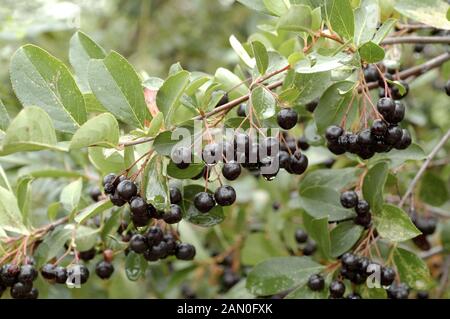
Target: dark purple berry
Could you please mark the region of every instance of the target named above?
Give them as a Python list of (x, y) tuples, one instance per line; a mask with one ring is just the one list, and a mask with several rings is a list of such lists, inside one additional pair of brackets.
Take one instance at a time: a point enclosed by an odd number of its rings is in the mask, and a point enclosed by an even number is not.
[(201, 192), (197, 194), (196, 194), (194, 198), (194, 205), (200, 212), (205, 213), (209, 211), (215, 206), (215, 202), (213, 196), (210, 194), (206, 192)]
[(280, 127), (286, 130), (288, 130), (292, 128), (297, 124), (298, 120), (298, 113), (294, 110), (290, 108), (284, 108), (280, 110), (280, 111), (277, 115), (277, 122)]

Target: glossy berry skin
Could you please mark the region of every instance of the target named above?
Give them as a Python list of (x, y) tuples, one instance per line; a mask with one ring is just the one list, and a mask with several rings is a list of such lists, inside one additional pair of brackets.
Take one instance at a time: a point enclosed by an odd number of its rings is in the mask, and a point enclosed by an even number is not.
[(129, 200), (137, 195), (137, 187), (135, 183), (129, 180), (124, 180), (118, 184), (116, 191), (121, 198), (126, 201), (130, 201)]
[(377, 107), (378, 111), (384, 118), (388, 117), (388, 118), (392, 116), (394, 114), (395, 108), (395, 104), (394, 100), (390, 98), (384, 97), (385, 98), (381, 98), (377, 103)]
[(94, 202), (98, 202), (102, 194), (101, 190), (97, 187), (93, 187), (89, 192), (89, 194), (91, 198)]
[(246, 104), (240, 104), (236, 112), (237, 112), (237, 116), (242, 117), (246, 117)]
[(104, 261), (100, 261), (96, 266), (95, 271), (98, 277), (102, 279), (109, 279), (113, 273), (114, 271), (114, 267), (110, 262)]
[(310, 289), (314, 291), (319, 291), (323, 290), (325, 285), (325, 281), (323, 277), (319, 274), (314, 274), (309, 277), (308, 282), (307, 284)]
[(300, 244), (303, 243), (307, 242), (308, 238), (308, 237), (307, 233), (303, 230), (301, 229), (297, 229), (295, 233), (295, 238), (296, 242)]
[(396, 124), (400, 122), (404, 119), (405, 113), (405, 107), (403, 103), (399, 101), (395, 101), (395, 109), (392, 115), (388, 117), (385, 117), (385, 118), (388, 122), (392, 124)]
[(160, 259), (167, 257), (168, 253), (168, 247), (166, 242), (165, 241), (161, 241), (156, 245), (151, 248), (152, 251), (154, 255), (155, 255)]
[(62, 284), (66, 283), (67, 277), (67, 272), (66, 268), (59, 266), (58, 266), (54, 268), (54, 274), (55, 282), (58, 283)]
[(174, 255), (176, 252), (177, 242), (173, 235), (171, 234), (166, 234), (163, 239), (167, 245), (167, 253), (170, 255)]
[(23, 297), (26, 299), (38, 299), (39, 293), (38, 289), (37, 288), (33, 288)]
[(343, 128), (339, 127), (340, 126), (332, 125), (334, 126), (330, 126), (326, 129), (325, 136), (328, 141), (337, 141), (338, 139), (344, 132)]
[(374, 140), (374, 137), (369, 129), (365, 129), (358, 133), (358, 144), (362, 145), (363, 146), (367, 146), (373, 144)]
[(171, 204), (177, 204), (181, 203), (182, 199), (182, 197), (180, 189), (176, 187), (170, 187), (169, 192), (170, 190), (170, 200)]
[(341, 262), (343, 266), (349, 270), (356, 270), (358, 266), (358, 257), (351, 253), (345, 253), (341, 258)]
[(357, 267), (357, 271), (360, 273), (366, 274), (367, 268), (371, 262), (369, 258), (365, 257), (360, 257), (358, 258)]
[(158, 244), (163, 240), (164, 236), (163, 232), (162, 232), (161, 228), (154, 226), (148, 230), (146, 237), (147, 237), (147, 242), (149, 246), (153, 246)]
[(355, 224), (362, 226), (366, 228), (367, 228), (371, 225), (372, 215), (369, 213), (365, 214), (361, 214), (356, 216), (354, 220)]
[(215, 191), (214, 198), (217, 204), (221, 206), (229, 206), (233, 204), (235, 202), (236, 198), (236, 193), (233, 187), (226, 185), (224, 185), (220, 187)]
[(412, 143), (412, 139), (410, 134), (408, 130), (404, 129), (402, 131), (402, 136), (400, 140), (395, 144), (395, 148), (401, 150), (408, 148), (411, 144)]
[(393, 125), (389, 127), (385, 137), (385, 142), (390, 145), (396, 145), (399, 141), (400, 143), (403, 133), (402, 129), (398, 126)]
[(209, 211), (215, 206), (215, 202), (213, 196), (210, 194), (206, 192), (199, 192), (194, 198), (194, 205), (200, 212), (205, 213)]
[(290, 161), (290, 156), (288, 152), (284, 151), (280, 151), (278, 154), (279, 167), (284, 169), (288, 168)]
[(312, 240), (308, 240), (306, 244), (303, 249), (303, 255), (308, 256), (310, 256), (314, 254), (317, 249), (317, 244)]
[(179, 244), (178, 244), (176, 249), (176, 253), (175, 255), (177, 259), (182, 260), (190, 260), (194, 259), (196, 252), (195, 248), (193, 245), (186, 243), (181, 243)]
[(392, 284), (395, 279), (396, 274), (395, 273), (394, 269), (393, 269), (389, 267), (382, 267), (381, 272), (381, 284), (384, 286), (388, 286)]
[(189, 148), (185, 147), (179, 147), (175, 149), (174, 149), (171, 155), (172, 160), (179, 169), (187, 169), (192, 161), (192, 156), (191, 151)]
[(32, 288), (32, 284), (30, 282), (26, 283), (20, 282), (16, 282), (12, 287), (10, 291), (11, 297), (14, 299), (21, 299), (25, 298), (26, 294), (30, 292)]
[(182, 219), (182, 212), (181, 207), (175, 204), (171, 204), (170, 207), (170, 211), (165, 213), (164, 213), (162, 217), (165, 222), (169, 224), (174, 224), (180, 222)]
[(310, 102), (305, 105), (305, 108), (308, 112), (313, 113), (318, 105), (319, 103), (319, 101), (318, 100), (314, 100)]
[(298, 113), (294, 110), (290, 108), (284, 108), (280, 110), (280, 111), (277, 115), (277, 122), (279, 126), (283, 129), (288, 130), (292, 128), (297, 124), (298, 118)]
[(98, 251), (94, 248), (91, 249), (86, 251), (80, 252), (79, 253), (79, 258), (83, 260), (84, 261), (88, 261), (93, 259), (94, 258), (95, 258), (97, 252)]
[(110, 195), (110, 200), (114, 206), (121, 207), (126, 204), (126, 200), (119, 196), (118, 192), (116, 191), (114, 194)]
[(147, 214), (147, 204), (145, 200), (141, 197), (139, 196), (135, 196), (130, 202), (130, 210), (133, 214), (141, 216), (143, 216)]
[(391, 285), (388, 290), (388, 297), (391, 299), (407, 299), (409, 295), (409, 288), (406, 284), (402, 283), (395, 283)]
[(241, 165), (238, 163), (234, 161), (230, 161), (230, 162), (224, 164), (222, 168), (222, 174), (227, 180), (232, 181), (236, 179), (240, 176), (241, 172)]
[(20, 271), (17, 278), (18, 281), (24, 283), (30, 283), (34, 281), (37, 278), (38, 274), (37, 270), (31, 265), (23, 265), (20, 267)]
[(111, 173), (107, 175), (103, 178), (103, 186), (107, 186), (105, 185), (109, 184), (113, 185), (115, 180), (117, 176), (114, 174)]
[(308, 166), (308, 158), (303, 154), (298, 151), (297, 151), (290, 157), (289, 168), (289, 172), (291, 172), (298, 175), (303, 174), (306, 170)]
[(231, 270), (227, 269), (224, 272), (222, 279), (223, 286), (227, 289), (229, 289), (234, 286), (234, 285), (240, 281), (240, 276)]
[(327, 146), (330, 151), (331, 152), (336, 155), (340, 155), (345, 153), (346, 152), (346, 148), (341, 145), (336, 141), (336, 142), (329, 142), (327, 145)]
[(4, 264), (1, 270), (0, 279), (4, 286), (12, 286), (17, 280), (17, 276), (19, 275), (20, 269), (17, 265), (9, 264)]
[(423, 234), (424, 235), (430, 235), (434, 233), (436, 229), (437, 223), (436, 219), (432, 218), (427, 218), (420, 216), (413, 218), (413, 221), (415, 225)]
[(386, 123), (382, 120), (381, 119), (377, 119), (372, 123), (371, 130), (371, 134), (377, 137), (382, 137), (384, 136), (386, 132), (388, 127)]
[(142, 227), (147, 226), (150, 221), (151, 217), (150, 214), (141, 215), (133, 214), (132, 212), (131, 217), (131, 221), (132, 221), (134, 226), (137, 227)]
[(368, 82), (377, 82), (379, 79), (380, 78), (379, 73), (377, 69), (374, 65), (368, 65), (367, 68), (365, 68), (363, 72), (364, 72), (365, 81)]
[(330, 295), (333, 298), (342, 298), (345, 292), (345, 286), (343, 282), (339, 280), (335, 280), (331, 282), (329, 287)]
[[(229, 101), (229, 97), (227, 93), (225, 92), (219, 101), (216, 105), (216, 107), (218, 107), (228, 103)], [(224, 92), (220, 92), (218, 93), (222, 93)]]
[(51, 280), (55, 278), (55, 274), (54, 269), (55, 271), (55, 266), (52, 264), (46, 264), (42, 266), (41, 271), (41, 275), (44, 279)]
[(90, 274), (88, 268), (81, 264), (77, 264), (72, 266), (67, 269), (67, 277), (73, 281), (71, 282), (75, 282), (76, 275), (77, 276), (79, 276), (80, 284), (82, 284), (86, 283), (88, 279)]
[(361, 215), (366, 214), (370, 212), (370, 206), (368, 202), (362, 199), (360, 200), (359, 200), (355, 208), (356, 213), (359, 215)]
[(306, 151), (310, 146), (305, 136), (301, 136), (297, 141), (297, 146), (302, 150)]
[(129, 243), (129, 248), (133, 251), (138, 254), (142, 254), (143, 253), (148, 249), (147, 238), (144, 236), (140, 234), (134, 234)]
[(346, 191), (341, 194), (340, 199), (341, 205), (346, 208), (353, 208), (357, 205), (358, 201), (358, 196), (356, 192), (354, 191)]

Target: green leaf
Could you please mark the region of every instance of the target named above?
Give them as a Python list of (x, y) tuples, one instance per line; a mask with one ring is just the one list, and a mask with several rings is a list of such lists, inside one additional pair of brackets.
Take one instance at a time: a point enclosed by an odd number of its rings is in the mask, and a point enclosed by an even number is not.
[(0, 186), (0, 228), (4, 230), (20, 234), (28, 235), (29, 233), (27, 229), (24, 225), (22, 215), (19, 208), (18, 203), (16, 198), (12, 192)]
[(252, 44), (253, 54), (254, 54), (258, 70), (261, 75), (264, 75), (269, 65), (269, 57), (266, 48), (262, 43), (258, 41), (253, 41)]
[(77, 130), (72, 139), (70, 145), (70, 149), (80, 149), (85, 147), (92, 146), (115, 147), (119, 141), (119, 126), (114, 116), (109, 113), (103, 113), (89, 120), (85, 123)]
[(318, 106), (314, 112), (314, 116), (319, 133), (323, 133), (327, 127), (333, 124), (339, 124), (349, 108), (349, 104), (351, 100), (352, 94), (351, 90), (355, 83), (348, 81), (341, 81), (334, 84), (327, 89), (320, 99)]
[(64, 187), (62, 191), (61, 190), (60, 201), (64, 209), (69, 212), (71, 212), (77, 209), (81, 196), (82, 184), (82, 180), (81, 178)]
[(179, 136), (175, 133), (170, 131), (165, 131), (157, 135), (153, 143), (153, 148), (158, 154), (166, 156), (171, 156), (172, 150), (175, 146), (184, 146), (189, 147), (194, 142), (192, 135), (186, 136), (183, 135)]
[(320, 252), (323, 258), (327, 260), (331, 259), (330, 249), (331, 251), (330, 233), (328, 229), (328, 217), (323, 217), (325, 218), (313, 219), (306, 223), (305, 224), (306, 229), (310, 237), (312, 237), (316, 242), (318, 246)]
[(61, 203), (59, 202), (52, 202), (47, 208), (47, 216), (50, 221), (54, 221), (56, 218), (58, 214), (61, 207)]
[(82, 223), (89, 219), (94, 217), (102, 212), (103, 212), (113, 207), (113, 205), (109, 199), (107, 199), (95, 203), (85, 208), (75, 217), (75, 221), (78, 223)]
[(449, 4), (444, 1), (438, 0), (423, 0), (419, 1), (413, 0), (396, 0), (394, 6), (395, 10), (396, 10), (403, 15), (409, 18), (417, 21), (434, 27), (439, 29), (443, 29), (450, 30), (450, 23), (446, 16), (447, 13), (450, 7)]
[(61, 226), (54, 229), (51, 233), (46, 236), (42, 242), (38, 246), (34, 255), (36, 257), (37, 265), (40, 266), (57, 256), (61, 252), (65, 249), (64, 244), (70, 239), (72, 234), (72, 230)]
[(362, 0), (359, 7), (355, 11), (355, 28), (354, 43), (358, 46), (362, 44), (372, 40), (373, 37), (377, 30), (380, 14), (380, 8), (377, 0)]
[(282, 15), (279, 20), (277, 25), (277, 29), (289, 31), (306, 32), (310, 32), (312, 25), (312, 15), (311, 8), (307, 6), (303, 5), (292, 5), (287, 12)]
[(251, 94), (251, 102), (254, 109), (259, 119), (266, 119), (270, 118), (275, 115), (276, 101), (275, 97), (269, 90), (262, 86), (259, 86), (253, 90)]
[(414, 253), (410, 251), (401, 248), (397, 248), (394, 252), (394, 261), (396, 265), (400, 278), (401, 282), (405, 283), (410, 287), (417, 290), (426, 290), (430, 288), (431, 282), (431, 277), (429, 269), (426, 263)]
[(84, 99), (82, 94), (78, 88), (75, 81), (67, 67), (60, 61), (39, 47), (32, 45), (25, 45), (16, 51), (11, 60), (10, 70), (11, 82), (16, 95), (24, 107), (35, 106), (39, 107), (45, 110), (53, 121), (54, 127), (59, 131), (71, 133), (75, 132), (77, 128), (85, 122), (87, 118)]
[(384, 49), (378, 45), (370, 41), (365, 43), (358, 49), (358, 51), (362, 59), (368, 63), (376, 63), (383, 60), (385, 55)]
[(408, 240), (414, 238), (422, 233), (415, 227), (408, 215), (401, 209), (395, 206), (384, 203), (382, 211), (378, 214), (374, 216), (374, 222), (377, 230), (380, 236), (394, 242), (400, 242)]
[(383, 202), (383, 196), (384, 186), (387, 180), (388, 172), (388, 166), (386, 162), (380, 162), (371, 168), (365, 176), (362, 190), (364, 199), (369, 203), (372, 211), (377, 214), (381, 211)]
[(1, 130), (5, 131), (9, 125), (10, 121), (10, 119), (7, 111), (1, 99), (0, 101), (0, 130)]
[(207, 213), (202, 213), (196, 209), (193, 203), (195, 195), (206, 190), (204, 187), (199, 185), (189, 185), (183, 188), (183, 199), (182, 206), (184, 213), (183, 218), (190, 223), (204, 227), (211, 227), (220, 223), (225, 219), (222, 206), (217, 205)]
[(241, 253), (241, 260), (242, 264), (246, 265), (253, 266), (267, 259), (278, 256), (285, 255), (285, 253), (279, 251), (272, 243), (267, 236), (263, 233), (253, 233), (246, 237)]
[(10, 191), (12, 191), (12, 189), (5, 172), (3, 168), (0, 163), (0, 187), (2, 187)]
[(100, 103), (100, 102), (93, 93), (89, 92), (91, 93), (84, 93), (83, 95), (84, 101), (85, 99), (86, 111), (89, 113), (105, 113), (109, 111)]
[(147, 263), (143, 257), (143, 256), (130, 251), (125, 260), (125, 272), (127, 277), (130, 281), (134, 281), (138, 280), (141, 276), (143, 276), (147, 267)]
[(234, 99), (248, 93), (248, 87), (244, 84), (242, 84), (242, 80), (236, 75), (227, 69), (223, 68), (218, 68), (215, 74), (215, 80), (223, 85), (221, 87), (224, 91), (229, 92), (230, 90), (229, 97), (230, 99)]
[(287, 12), (288, 10), (288, 8), (285, 1), (283, 0), (263, 0), (263, 2), (265, 6), (269, 12), (276, 16), (280, 16)]
[(74, 70), (77, 77), (77, 81), (80, 87), (83, 92), (89, 92), (90, 90), (88, 79), (88, 64), (91, 59), (101, 59), (105, 58), (105, 51), (100, 46), (84, 33), (78, 30), (72, 37), (70, 41), (69, 57), (70, 63)]
[(89, 159), (94, 166), (105, 175), (112, 172), (119, 172), (125, 169), (124, 159), (123, 155), (118, 152), (117, 150), (113, 149), (105, 149), (101, 147), (89, 147), (88, 151)]
[(170, 203), (170, 197), (169, 193), (168, 180), (166, 176), (164, 176), (162, 158), (162, 157), (157, 155), (152, 157), (152, 158), (146, 167), (144, 171), (145, 181), (143, 188), (145, 191), (145, 198), (158, 210), (165, 211), (169, 209)]
[(20, 178), (17, 183), (17, 187), (16, 192), (18, 205), (20, 210), (21, 211), (24, 222), (27, 223), (29, 222), (29, 214), (31, 198), (31, 182), (34, 180), (33, 177), (27, 175)]
[(337, 33), (342, 37), (347, 40), (353, 37), (355, 28), (354, 23), (354, 17), (352, 8), (349, 0), (329, 0), (326, 7), (328, 19), (331, 25), (331, 29)]
[(267, 13), (269, 13), (266, 8), (264, 4), (263, 0), (237, 0), (237, 2), (238, 2), (253, 10), (260, 12)]
[(399, 166), (410, 160), (422, 160), (426, 157), (425, 153), (421, 147), (416, 144), (411, 144), (407, 149), (403, 150), (392, 150), (387, 153), (381, 153), (377, 154), (372, 158), (370, 159), (369, 164), (372, 165), (377, 163), (381, 161), (389, 161), (390, 168), (394, 168)]
[(384, 21), (380, 28), (377, 31), (372, 41), (373, 42), (377, 44), (380, 44), (384, 39), (391, 31), (394, 27), (397, 21), (398, 20), (394, 19), (391, 18), (385, 21)]
[(387, 293), (385, 289), (381, 287), (379, 288), (369, 288), (368, 285), (364, 284), (359, 286), (357, 291), (361, 296), (364, 299), (387, 299)]
[(340, 256), (351, 249), (358, 241), (361, 236), (364, 229), (362, 226), (357, 225), (353, 223), (353, 221), (339, 223), (330, 233), (331, 247), (331, 255), (336, 258)]
[(339, 68), (343, 66), (350, 61), (352, 56), (348, 55), (344, 53), (339, 53), (333, 56), (326, 56), (316, 53), (312, 53), (308, 55), (308, 59), (303, 59), (298, 62), (295, 67), (295, 71), (302, 74), (306, 73), (315, 73), (329, 71)]
[(327, 289), (323, 289), (319, 291), (314, 291), (309, 288), (304, 282), (302, 285), (291, 292), (284, 298), (287, 299), (326, 299), (328, 298), (329, 290)]
[(324, 267), (307, 257), (277, 257), (262, 262), (255, 266), (248, 275), (246, 285), (247, 289), (254, 295), (259, 296), (267, 296), (276, 294), (306, 283), (309, 277), (313, 274), (320, 272)]
[(240, 59), (250, 68), (254, 68), (255, 64), (255, 60), (252, 58), (250, 56), (241, 43), (234, 35), (229, 36), (229, 41), (231, 46)]
[(423, 175), (421, 182), (419, 194), (421, 199), (425, 202), (431, 205), (436, 206), (441, 206), (447, 202), (449, 195), (447, 187), (447, 183), (439, 176), (432, 172), (428, 171)]
[(307, 173), (303, 180), (300, 183), (300, 187), (303, 189), (314, 186), (326, 186), (335, 189), (340, 189), (345, 188), (356, 181), (361, 172), (361, 169), (350, 167), (349, 168), (335, 169), (332, 170), (328, 169), (320, 169)]
[(175, 111), (181, 97), (189, 82), (190, 73), (186, 71), (181, 71), (177, 73), (169, 76), (157, 93), (156, 103), (159, 109), (164, 115), (167, 122)]
[(146, 121), (150, 121), (151, 117), (146, 104), (140, 78), (129, 62), (118, 53), (113, 51), (101, 60), (98, 59), (89, 61), (88, 72), (88, 77), (90, 88), (102, 105), (116, 117), (123, 122), (130, 125), (134, 128), (144, 128)]
[(46, 149), (63, 150), (57, 146), (56, 134), (51, 120), (47, 113), (41, 109), (36, 107), (29, 107), (22, 110), (14, 119), (11, 123), (6, 132), (0, 152), (1, 155), (8, 155), (16, 152), (35, 151)]
[(205, 165), (202, 163), (191, 163), (188, 168), (184, 169), (182, 169), (178, 168), (174, 162), (170, 161), (169, 165), (167, 167), (167, 174), (171, 177), (178, 179), (190, 179), (197, 176), (202, 172)]
[(310, 215), (315, 218), (319, 218), (328, 217), (330, 221), (336, 221), (348, 218), (354, 214), (351, 210), (343, 208), (340, 202), (340, 196), (338, 192), (331, 187), (315, 186), (302, 189), (300, 191), (300, 203), (302, 208)]
[(68, 224), (64, 228), (72, 231), (76, 230), (75, 240), (75, 244), (78, 251), (85, 251), (89, 250), (94, 247), (97, 241), (100, 230), (99, 228), (93, 228), (81, 225)]
[(295, 76), (295, 85), (300, 91), (300, 96), (298, 101), (303, 104), (310, 102), (319, 98), (331, 84), (331, 71), (324, 71), (326, 72), (310, 73), (297, 73)]

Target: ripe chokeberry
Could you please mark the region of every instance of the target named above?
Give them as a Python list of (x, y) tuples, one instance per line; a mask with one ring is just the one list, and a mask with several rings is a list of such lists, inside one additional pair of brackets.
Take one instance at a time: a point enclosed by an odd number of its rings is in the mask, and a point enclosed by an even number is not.
[(37, 278), (38, 274), (37, 270), (31, 265), (23, 265), (20, 267), (20, 271), (17, 278), (18, 281), (23, 283), (32, 282)]
[(132, 213), (133, 214), (139, 216), (145, 216), (147, 213), (148, 215), (147, 205), (146, 201), (141, 197), (139, 196), (135, 196), (130, 202), (130, 210)]
[(172, 150), (171, 157), (172, 160), (179, 169), (187, 169), (192, 161), (192, 154), (190, 149), (186, 147), (179, 147)]
[(223, 285), (226, 289), (229, 289), (239, 282), (241, 278), (240, 277), (238, 274), (231, 270), (232, 269), (227, 268), (224, 272), (222, 277), (222, 281)]
[(395, 279), (396, 273), (395, 275), (395, 270), (389, 267), (382, 267), (381, 270), (381, 276), (380, 280), (382, 285), (384, 286), (388, 286), (392, 284)]
[(140, 234), (135, 234), (131, 239), (129, 245), (130, 249), (136, 253), (139, 254), (143, 253), (148, 249), (147, 238), (144, 236)]
[(161, 229), (162, 228), (160, 228), (156, 226), (152, 226), (148, 231), (146, 236), (147, 238), (147, 242), (149, 246), (153, 246), (156, 245), (162, 241), (164, 237), (164, 235)]
[(404, 283), (395, 283), (391, 285), (388, 290), (388, 297), (391, 299), (407, 299), (409, 295), (409, 287)]
[(343, 282), (339, 280), (335, 280), (331, 282), (329, 287), (330, 295), (333, 298), (342, 298), (345, 292), (345, 286)]
[(237, 116), (242, 117), (246, 117), (246, 108), (247, 108), (246, 104), (240, 104), (238, 108), (237, 109), (236, 114), (237, 112)]
[(70, 266), (67, 270), (67, 278), (71, 279), (73, 284), (75, 281), (79, 279), (80, 284), (82, 284), (86, 283), (88, 279), (90, 274), (88, 268), (85, 266), (81, 264), (77, 264)]
[(205, 213), (209, 211), (215, 206), (215, 202), (213, 196), (210, 194), (206, 192), (201, 192), (197, 194), (196, 194), (194, 198), (194, 205), (200, 212)]
[(402, 131), (402, 136), (400, 140), (395, 144), (395, 148), (401, 150), (408, 148), (411, 145), (412, 141), (411, 136), (408, 130), (404, 129)]
[(138, 191), (136, 184), (132, 181), (128, 180), (124, 180), (119, 183), (117, 187), (116, 192), (123, 200), (128, 201), (137, 195), (137, 191)]
[(166, 242), (164, 241), (162, 241), (152, 247), (151, 249), (154, 255), (158, 257), (160, 259), (167, 257), (168, 253), (168, 247)]
[(303, 230), (301, 229), (297, 229), (295, 232), (295, 238), (296, 242), (300, 244), (303, 243), (307, 242), (308, 238), (308, 237), (307, 233)]
[(97, 187), (95, 187), (90, 189), (89, 194), (91, 198), (94, 202), (98, 202), (102, 194), (101, 190)]
[(218, 107), (228, 103), (229, 101), (229, 97), (227, 93), (222, 91), (223, 92), (218, 92), (219, 94), (223, 94), (221, 98), (218, 102), (215, 107)]
[(297, 145), (300, 149), (305, 151), (309, 149), (310, 145), (307, 140), (305, 136), (301, 136), (297, 141)]
[(351, 253), (345, 253), (341, 258), (341, 262), (343, 266), (349, 270), (356, 270), (358, 266), (358, 257)]
[(182, 199), (182, 197), (180, 189), (176, 187), (170, 187), (169, 192), (170, 190), (170, 200), (171, 204), (177, 204), (181, 203)]
[(399, 141), (400, 143), (403, 133), (402, 129), (398, 126), (394, 125), (390, 125), (392, 126), (389, 126), (387, 132), (385, 136), (385, 142), (390, 145), (396, 145)]
[(232, 187), (228, 185), (225, 185), (221, 186), (215, 191), (214, 198), (217, 204), (221, 206), (229, 206), (233, 204), (235, 202), (236, 198), (236, 193), (233, 187)]
[(355, 208), (356, 213), (359, 215), (361, 215), (366, 214), (370, 212), (370, 206), (368, 202), (362, 199), (360, 200), (359, 200)]
[(94, 248), (91, 249), (86, 251), (79, 252), (78, 254), (80, 259), (84, 260), (82, 261), (87, 261), (92, 260), (95, 256), (97, 252), (98, 251)]
[(380, 77), (377, 69), (376, 66), (372, 65), (368, 65), (364, 70), (364, 77), (366, 82), (374, 82), (378, 81)]
[(170, 211), (163, 214), (162, 218), (166, 223), (170, 224), (174, 224), (180, 222), (182, 219), (182, 212), (181, 207), (175, 204), (171, 204), (170, 207)]
[(357, 205), (358, 201), (358, 196), (356, 192), (354, 191), (346, 191), (341, 194), (340, 199), (341, 205), (346, 208), (353, 208)]
[(290, 157), (289, 168), (289, 172), (291, 172), (298, 175), (303, 174), (306, 170), (308, 166), (308, 158), (303, 154), (299, 151), (297, 151)]
[(26, 294), (30, 292), (32, 288), (32, 283), (30, 282), (25, 283), (21, 282), (16, 282), (12, 287), (10, 291), (11, 297), (14, 299), (20, 299), (24, 298)]
[(314, 274), (309, 277), (307, 284), (310, 289), (314, 291), (318, 291), (323, 290), (325, 285), (325, 281), (323, 277), (319, 274)]
[(395, 103), (393, 99), (385, 97), (382, 97), (377, 103), (377, 108), (379, 113), (385, 118), (387, 117), (388, 118), (392, 116), (394, 114), (395, 110)]
[(222, 158), (223, 153), (219, 144), (217, 143), (212, 143), (205, 146), (202, 152), (202, 158), (205, 163), (210, 165), (215, 164)]
[(105, 261), (100, 261), (96, 266), (95, 271), (98, 277), (102, 279), (109, 279), (114, 271), (114, 267), (112, 264), (112, 263)]
[(298, 118), (298, 113), (294, 110), (290, 108), (283, 108), (278, 112), (277, 117), (277, 122), (280, 127), (286, 130), (288, 130), (292, 128), (297, 124)]
[(326, 129), (325, 136), (328, 141), (337, 141), (338, 139), (344, 132), (343, 128), (340, 127), (335, 125), (331, 125), (333, 126), (330, 126)]
[(178, 244), (176, 249), (176, 253), (175, 255), (177, 259), (182, 260), (191, 260), (195, 257), (196, 251), (194, 246), (190, 244), (186, 243), (181, 243), (179, 244)]
[(310, 256), (314, 254), (317, 249), (317, 245), (315, 241), (311, 240), (308, 240), (304, 247), (302, 251), (304, 256)]
[(319, 100), (317, 99), (315, 100), (314, 100), (310, 102), (305, 105), (306, 110), (310, 112), (311, 113), (313, 113), (318, 105), (319, 104)]
[(54, 274), (55, 282), (58, 283), (62, 284), (66, 283), (68, 275), (67, 272), (66, 268), (61, 266), (58, 266), (54, 268)]
[(133, 214), (132, 212), (131, 217), (131, 221), (132, 221), (134, 226), (137, 227), (142, 227), (147, 226), (151, 218), (150, 214), (148, 213), (144, 215)]
[(234, 161), (230, 161), (230, 162), (225, 163), (222, 168), (222, 175), (228, 180), (232, 181), (238, 178), (241, 173), (241, 165), (238, 163)]
[(373, 121), (370, 131), (371, 133), (372, 134), (377, 137), (382, 137), (384, 136), (386, 132), (388, 127), (384, 121), (380, 119), (375, 119), (377, 120)]
[(119, 207), (121, 207), (126, 204), (126, 200), (125, 200), (121, 197), (119, 195), (117, 191), (115, 191), (114, 194), (110, 195), (110, 200), (113, 205)]
[(365, 213), (367, 214), (363, 214), (357, 215), (354, 219), (354, 223), (356, 224), (364, 227), (367, 228), (371, 225), (372, 215), (369, 213)]
[(405, 113), (405, 107), (403, 103), (399, 101), (395, 101), (395, 109), (392, 115), (386, 118), (385, 118), (388, 122), (392, 124), (396, 124), (400, 122), (404, 119)]
[(284, 168), (284, 169), (288, 168), (290, 161), (290, 156), (288, 152), (284, 151), (280, 151), (278, 154), (278, 158), (279, 166), (280, 168)]
[(4, 264), (1, 270), (0, 277), (0, 282), (1, 282), (6, 286), (11, 286), (17, 281), (17, 277), (20, 273), (20, 269), (17, 265), (13, 264)]
[(51, 280), (55, 278), (55, 266), (52, 264), (46, 264), (42, 266), (41, 270), (41, 274), (44, 279)]

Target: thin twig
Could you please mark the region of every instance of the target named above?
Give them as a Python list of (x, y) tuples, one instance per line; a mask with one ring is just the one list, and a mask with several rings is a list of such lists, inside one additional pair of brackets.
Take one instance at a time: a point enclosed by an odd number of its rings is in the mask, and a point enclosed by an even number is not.
[(433, 247), (429, 250), (420, 254), (420, 258), (425, 259), (427, 259), (440, 254), (443, 252), (443, 247), (441, 246), (435, 246), (437, 247)]
[(422, 176), (425, 172), (428, 166), (431, 162), (432, 160), (438, 152), (445, 144), (450, 137), (450, 129), (449, 129), (446, 134), (445, 134), (427, 157), (421, 168), (420, 168), (418, 172), (409, 186), (406, 192), (397, 206), (401, 208), (404, 204), (407, 199), (410, 195), (413, 192), (414, 188)]
[(450, 36), (404, 36), (400, 37), (391, 37), (387, 38), (381, 42), (382, 45), (401, 44), (401, 43), (406, 44), (413, 44), (417, 43), (422, 44), (440, 44), (438, 43), (445, 44), (450, 44)]

